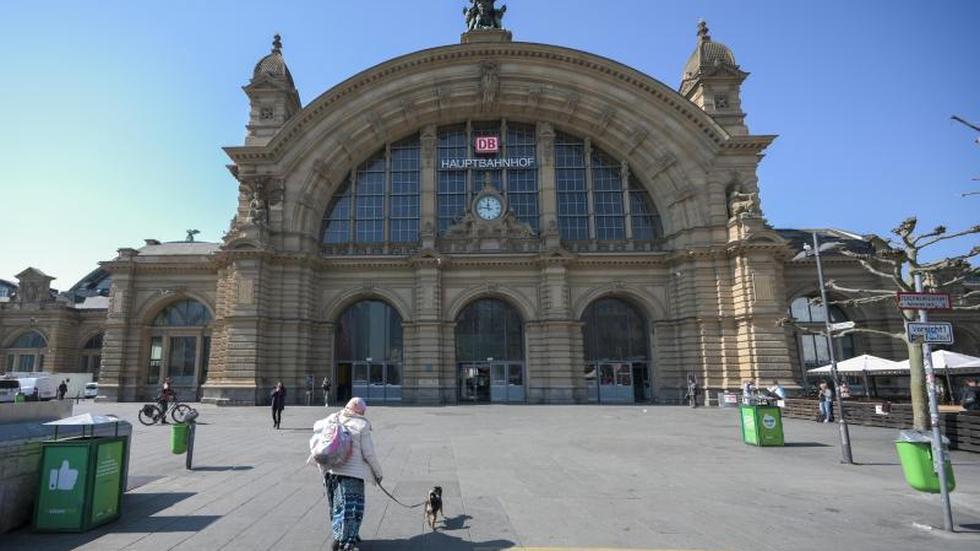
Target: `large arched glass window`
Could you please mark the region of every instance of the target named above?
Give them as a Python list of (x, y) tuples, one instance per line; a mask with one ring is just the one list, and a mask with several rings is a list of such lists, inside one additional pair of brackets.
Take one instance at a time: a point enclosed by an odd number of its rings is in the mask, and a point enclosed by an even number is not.
[[(158, 385), (168, 377), (183, 400), (197, 400), (198, 387), (206, 380), (210, 353), (210, 323), (212, 319), (211, 313), (204, 304), (192, 299), (185, 299), (170, 304), (155, 317), (150, 330), (145, 384), (154, 386)], [(148, 393), (154, 393), (156, 389), (150, 389)]]
[(87, 340), (82, 349), (80, 355), (80, 364), (79, 368), (81, 373), (93, 373), (93, 382), (97, 382), (101, 365), (102, 352), (104, 335), (100, 333)]
[(345, 400), (354, 395), (375, 401), (396, 401), (401, 399), (401, 390), (403, 342), (402, 319), (397, 310), (385, 302), (377, 300), (365, 300), (353, 304), (342, 313), (338, 321), (335, 338), (337, 371), (336, 375), (338, 399)]
[(27, 372), (44, 371), (44, 360), (47, 347), (47, 342), (44, 336), (37, 331), (31, 330), (19, 335), (8, 347), (6, 351), (6, 372)]
[(630, 174), (626, 166), (601, 150), (592, 146), (590, 142), (564, 133), (558, 133), (555, 143), (555, 169), (559, 230), (563, 241), (654, 241), (663, 235), (660, 217), (648, 194)]
[[(797, 337), (800, 359), (803, 369), (809, 369), (829, 364), (830, 356), (826, 338), (822, 335), (811, 334), (797, 331)], [(809, 297), (798, 297), (792, 301), (790, 308), (790, 315), (800, 325), (816, 331), (824, 332), (825, 316), (823, 307), (817, 298)], [(852, 334), (834, 338), (835, 354), (838, 361), (848, 359), (855, 356), (854, 340)], [(828, 309), (831, 323), (849, 321), (843, 310), (836, 305), (830, 305)]]
[(616, 298), (605, 298), (597, 300), (589, 305), (582, 316), (585, 360), (585, 378), (590, 400), (604, 402), (634, 402), (650, 400), (648, 334), (646, 320), (638, 310), (626, 301)]
[(420, 199), (420, 140), (416, 135), (392, 144), (363, 163), (352, 173), (347, 184), (336, 193), (324, 217), (322, 239), (326, 245), (337, 245), (341, 244), (416, 243), (419, 235)]
[[(462, 219), (475, 195), (483, 189), (487, 175), (492, 185), (506, 196), (509, 208), (520, 221), (529, 225), (535, 233), (539, 230), (539, 202), (538, 173), (536, 165), (536, 129), (534, 125), (507, 122), (491, 121), (442, 127), (438, 129), (437, 213), (439, 233), (443, 233), (450, 227)], [(518, 166), (491, 169), (467, 167), (458, 161), (475, 158), (523, 159), (528, 161)], [(491, 136), (500, 138), (499, 151), (494, 154), (478, 154), (475, 150), (476, 137)]]
[(517, 310), (507, 303), (498, 299), (482, 299), (469, 304), (456, 318), (456, 358), (458, 362), (477, 362), (502, 360), (524, 362), (523, 343), (523, 323)]

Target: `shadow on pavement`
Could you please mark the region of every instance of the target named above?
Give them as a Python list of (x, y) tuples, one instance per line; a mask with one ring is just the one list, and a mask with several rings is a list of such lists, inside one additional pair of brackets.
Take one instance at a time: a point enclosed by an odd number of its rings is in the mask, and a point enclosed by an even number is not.
[(452, 531), (468, 528), (465, 525), (466, 521), (472, 519), (472, 516), (463, 514), (450, 518), (444, 518), (441, 528), (437, 523), (437, 529), (442, 529)]
[(494, 540), (479, 542), (471, 542), (439, 532), (430, 532), (407, 539), (399, 539), (395, 540), (363, 542), (359, 546), (362, 551), (494, 551), (514, 548), (517, 544), (508, 540)]
[(144, 493), (124, 494), (121, 507), (122, 515), (118, 520), (83, 533), (37, 533), (26, 527), (4, 536), (0, 548), (7, 550), (22, 550), (69, 551), (94, 541), (108, 534), (144, 534), (154, 532), (176, 532), (199, 531), (222, 517), (213, 515), (191, 516), (182, 515), (172, 516), (152, 516), (159, 512), (165, 510), (195, 494), (191, 492), (173, 492), (171, 493)]
[(240, 465), (238, 466), (206, 466), (194, 467), (190, 470), (198, 472), (214, 472), (237, 471), (245, 471), (253, 469), (255, 467), (248, 465)]

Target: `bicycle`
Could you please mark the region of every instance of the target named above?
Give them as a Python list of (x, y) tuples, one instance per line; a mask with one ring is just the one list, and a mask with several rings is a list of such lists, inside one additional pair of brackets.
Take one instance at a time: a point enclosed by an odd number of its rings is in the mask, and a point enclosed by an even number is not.
[(160, 422), (165, 422), (167, 414), (169, 414), (174, 423), (184, 423), (186, 416), (194, 410), (189, 405), (178, 402), (176, 399), (170, 401), (166, 411), (162, 411), (159, 404), (153, 403), (144, 404), (140, 409), (138, 415), (139, 421), (146, 426), (150, 426)]

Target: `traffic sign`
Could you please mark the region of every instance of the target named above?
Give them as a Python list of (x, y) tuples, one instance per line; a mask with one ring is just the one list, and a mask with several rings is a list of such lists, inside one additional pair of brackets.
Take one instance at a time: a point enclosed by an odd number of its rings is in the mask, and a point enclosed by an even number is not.
[(856, 326), (855, 322), (851, 321), (847, 321), (843, 322), (834, 323), (830, 324), (830, 331), (842, 331), (852, 329)]
[(951, 308), (950, 295), (945, 293), (914, 293), (898, 292), (897, 299), (899, 308), (913, 310), (947, 310)]
[(953, 327), (951, 323), (945, 322), (906, 322), (906, 331), (907, 337), (910, 342), (930, 344), (953, 344), (954, 340), (953, 335)]

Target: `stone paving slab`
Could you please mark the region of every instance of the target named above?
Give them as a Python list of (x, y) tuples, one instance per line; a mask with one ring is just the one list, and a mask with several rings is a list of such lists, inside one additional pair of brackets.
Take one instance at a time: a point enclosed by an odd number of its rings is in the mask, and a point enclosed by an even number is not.
[[(937, 497), (914, 492), (905, 485), (892, 443), (896, 430), (852, 426), (856, 466), (840, 465), (836, 426), (786, 419), (787, 448), (757, 448), (741, 444), (734, 410), (617, 406), (484, 406), (421, 408), (371, 406), (368, 411), (388, 490), (407, 505), (419, 502), (433, 484), (443, 486), (447, 516), (434, 533), (424, 522), (421, 509), (401, 508), (368, 484), (366, 517), (362, 527), (363, 551), (547, 549), (704, 549), (765, 550), (837, 548), (871, 550), (917, 549), (931, 546), (953, 551), (980, 549), (980, 454), (952, 453), (958, 486), (952, 497), (959, 534), (921, 528), (942, 523)], [(169, 428), (140, 426), (135, 418), (138, 404), (80, 404), (77, 412), (115, 413), (135, 423), (130, 475), (141, 484), (126, 493), (121, 520), (84, 534), (35, 534), (25, 529), (0, 537), (0, 549), (49, 550), (318, 550), (329, 549), (327, 504), (316, 470), (305, 463), (312, 424), (331, 410), (317, 407), (287, 407), (281, 431), (273, 430), (268, 409), (202, 407), (193, 472), (183, 469), (184, 457), (169, 454)]]

